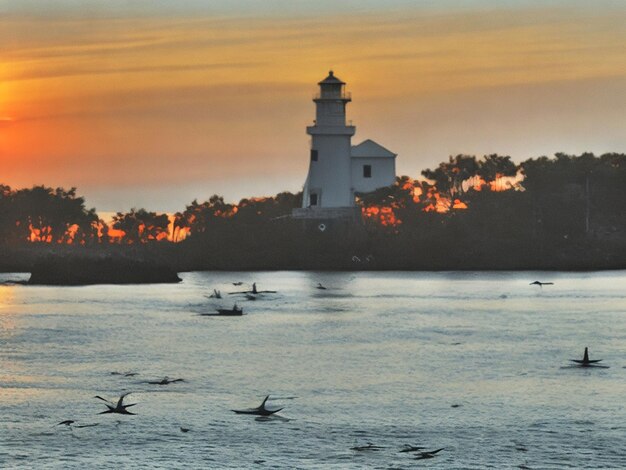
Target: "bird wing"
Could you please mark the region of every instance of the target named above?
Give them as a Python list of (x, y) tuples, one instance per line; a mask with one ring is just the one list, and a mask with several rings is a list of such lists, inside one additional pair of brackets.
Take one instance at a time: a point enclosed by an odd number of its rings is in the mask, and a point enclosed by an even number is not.
[(123, 399), (132, 392), (128, 392), (123, 394), (119, 397), (119, 399), (117, 403), (117, 407), (121, 407), (123, 403)]
[(112, 404), (113, 404), (112, 402), (100, 396), (95, 396), (93, 397), (101, 400), (107, 403)]
[(445, 449), (446, 448), (441, 448), (431, 451), (425, 452), (432, 455), (436, 454)]
[(268, 400), (270, 396), (271, 395), (267, 395), (260, 406), (259, 407), (259, 408), (264, 409), (265, 409), (265, 405)]

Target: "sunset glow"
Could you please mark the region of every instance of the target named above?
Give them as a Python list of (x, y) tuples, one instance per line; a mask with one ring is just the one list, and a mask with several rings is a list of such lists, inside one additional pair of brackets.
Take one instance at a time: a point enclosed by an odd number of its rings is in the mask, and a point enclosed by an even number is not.
[(261, 8), (246, 2), (211, 2), (212, 9), (193, 2), (178, 2), (174, 12), (163, 6), (143, 9), (112, 1), (109, 7), (88, 2), (58, 2), (57, 8), (26, 1), (2, 7), (0, 82), (0, 157), (3, 183), (19, 186), (42, 184), (76, 186), (98, 210), (122, 210), (134, 205), (161, 211), (178, 211), (191, 200), (218, 193), (233, 201), (242, 197), (300, 190), (305, 178), (308, 148), (304, 128), (313, 120), (312, 91), (329, 68), (335, 68), (354, 96), (348, 116), (359, 126), (355, 141), (366, 135), (386, 142), (398, 155), (398, 174), (415, 174), (454, 153), (507, 153), (517, 160), (558, 151), (623, 151), (626, 108), (626, 50), (626, 10), (613, 2), (582, 3), (554, 2), (549, 8), (538, 2), (520, 2), (514, 7), (499, 6), (497, 2), (472, 2), (475, 6), (462, 8), (460, 2), (441, 2), (437, 9), (414, 2), (367, 2), (362, 8), (346, 6), (321, 14), (304, 1), (281, 12), (277, 2), (268, 2)]

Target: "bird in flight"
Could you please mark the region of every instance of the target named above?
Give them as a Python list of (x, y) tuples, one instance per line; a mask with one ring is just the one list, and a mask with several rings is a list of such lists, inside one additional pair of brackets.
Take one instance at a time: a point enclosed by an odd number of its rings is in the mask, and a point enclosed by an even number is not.
[(164, 377), (162, 380), (158, 381), (148, 381), (147, 383), (151, 384), (160, 385), (167, 385), (171, 383), (179, 382), (183, 382), (185, 380), (181, 378), (175, 379), (169, 379), (168, 377)]
[(435, 449), (437, 450), (419, 452), (416, 457), (415, 459), (417, 460), (435, 458), (436, 454), (445, 449), (443, 448), (439, 448), (441, 449)]
[(238, 414), (248, 414), (262, 416), (269, 416), (274, 414), (283, 409), (283, 408), (272, 410), (266, 408), (266, 403), (270, 397), (270, 395), (267, 395), (259, 407), (254, 408), (239, 410), (230, 410)]
[(588, 347), (585, 347), (583, 359), (582, 360), (576, 359), (572, 359), (571, 361), (581, 366), (582, 367), (589, 367), (602, 361), (602, 359), (590, 360), (589, 358), (588, 351)]
[(128, 392), (121, 395), (118, 400), (117, 404), (105, 399), (100, 396), (93, 397), (103, 401), (104, 401), (108, 409), (98, 414), (115, 413), (122, 414), (135, 415), (135, 413), (129, 412), (126, 408), (137, 405), (133, 404), (124, 405), (123, 402), (124, 398), (132, 392)]
[(541, 287), (545, 285), (554, 285), (554, 283), (552, 282), (547, 282), (535, 281), (529, 284), (532, 285), (539, 285), (537, 286)]

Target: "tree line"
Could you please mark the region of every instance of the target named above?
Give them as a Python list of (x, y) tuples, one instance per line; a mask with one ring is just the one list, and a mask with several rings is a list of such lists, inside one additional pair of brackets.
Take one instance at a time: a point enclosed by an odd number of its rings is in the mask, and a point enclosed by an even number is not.
[(116, 213), (110, 223), (105, 223), (75, 190), (40, 186), (16, 190), (0, 185), (0, 241), (6, 245), (45, 244), (99, 246), (105, 245), (176, 246), (167, 249), (181, 259), (204, 266), (247, 265), (252, 258), (261, 267), (277, 263), (289, 267), (297, 267), (307, 259), (324, 267), (338, 257), (350, 259), (359, 252), (369, 253), (381, 267), (443, 267), (452, 260), (464, 265), (522, 266), (527, 259), (546, 259), (546, 264), (553, 263), (555, 258), (611, 261), (626, 258), (626, 213), (620, 205), (626, 200), (626, 155), (618, 153), (570, 155), (558, 152), (553, 158), (541, 157), (515, 164), (509, 156), (489, 155), (480, 158), (470, 155), (456, 155), (432, 169), (425, 169), (420, 178), (398, 177), (394, 185), (356, 196), (363, 215), (362, 223), (321, 233), (290, 217), (292, 209), (301, 206), (302, 194), (285, 192), (272, 197), (242, 199), (238, 204), (227, 203), (217, 194), (202, 202), (192, 201), (183, 211), (170, 215), (139, 209)]

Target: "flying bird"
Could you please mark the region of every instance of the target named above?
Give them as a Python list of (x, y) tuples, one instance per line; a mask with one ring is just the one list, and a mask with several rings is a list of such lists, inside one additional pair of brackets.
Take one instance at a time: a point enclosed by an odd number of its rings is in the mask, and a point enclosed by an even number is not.
[(588, 347), (585, 347), (583, 360), (575, 359), (570, 360), (575, 363), (576, 363), (582, 367), (589, 367), (602, 361), (602, 359), (590, 360), (589, 358), (588, 351)]
[(158, 381), (150, 381), (146, 382), (149, 384), (162, 385), (166, 385), (177, 382), (182, 382), (185, 380), (181, 378), (175, 379), (169, 379), (168, 377), (164, 377), (162, 380)]
[(274, 414), (283, 409), (284, 408), (280, 408), (275, 410), (270, 410), (266, 408), (266, 403), (270, 397), (270, 395), (267, 395), (259, 407), (241, 410), (230, 410), (238, 414), (246, 414), (262, 416), (269, 416)]
[(545, 285), (554, 285), (554, 283), (552, 282), (547, 282), (535, 281), (529, 284), (532, 285), (537, 285), (541, 287)]
[(434, 458), (439, 452), (445, 449), (446, 448), (441, 448), (436, 450), (419, 452), (416, 457), (415, 459), (417, 460)]
[(63, 425), (68, 426), (68, 427), (72, 425), (72, 424), (76, 422), (73, 420), (66, 420), (57, 424), (56, 426)]
[(135, 415), (135, 413), (128, 412), (126, 408), (137, 405), (133, 404), (124, 405), (123, 402), (124, 398), (132, 392), (128, 392), (121, 395), (118, 400), (117, 405), (110, 401), (99, 396), (93, 397), (103, 401), (104, 401), (108, 409), (98, 414), (115, 413), (122, 414)]
[(319, 282), (316, 288), (322, 290), (326, 290), (327, 288), (320, 283)]
[(114, 371), (109, 373), (112, 375), (122, 375), (125, 377), (132, 377), (138, 375), (138, 373), (136, 372), (126, 371), (128, 372), (122, 372)]
[(57, 424), (56, 426), (64, 425), (72, 429), (72, 427), (79, 428), (98, 426), (99, 423), (86, 424), (82, 425), (77, 425), (79, 424), (73, 425), (77, 422), (74, 420), (66, 420)]
[(370, 450), (373, 451), (377, 451), (383, 449), (383, 447), (372, 444), (374, 443), (368, 442), (367, 445), (361, 446), (355, 446), (351, 448), (351, 450), (358, 451), (366, 451)]
[(399, 452), (401, 453), (414, 452), (420, 451), (426, 448), (424, 447), (418, 446), (414, 446), (406, 444)]

